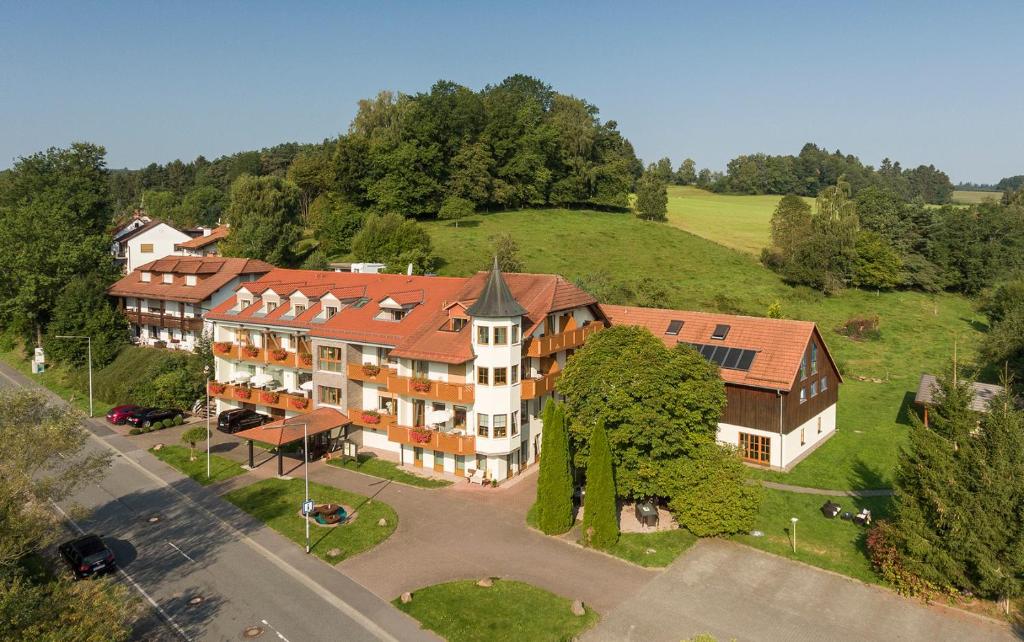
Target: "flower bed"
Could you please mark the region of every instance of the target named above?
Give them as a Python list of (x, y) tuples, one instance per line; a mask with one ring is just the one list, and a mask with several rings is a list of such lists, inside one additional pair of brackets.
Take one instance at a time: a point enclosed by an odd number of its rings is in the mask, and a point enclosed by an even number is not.
[(369, 424), (379, 424), (381, 421), (381, 417), (380, 413), (373, 411), (362, 411), (361, 416), (363, 422)]
[(249, 357), (257, 357), (260, 351), (258, 347), (252, 346), (246, 346), (242, 349), (244, 354)]
[(224, 393), (226, 387), (224, 384), (216, 382), (211, 382), (209, 385), (209, 393), (212, 395), (218, 395)]
[(247, 388), (236, 388), (234, 392), (234, 396), (239, 399), (248, 400), (251, 396), (251, 390)]
[(214, 346), (214, 351), (220, 354), (225, 354), (229, 352), (231, 347), (231, 343), (227, 342), (215, 342), (213, 348)]
[(303, 366), (312, 366), (312, 354), (302, 354), (300, 357), (300, 361)]
[(410, 432), (410, 436), (413, 442), (418, 443), (425, 444), (430, 442), (432, 437), (432, 431), (425, 428), (413, 428)]
[(261, 391), (259, 397), (260, 401), (264, 403), (273, 404), (278, 403), (280, 395), (276, 392), (270, 391)]

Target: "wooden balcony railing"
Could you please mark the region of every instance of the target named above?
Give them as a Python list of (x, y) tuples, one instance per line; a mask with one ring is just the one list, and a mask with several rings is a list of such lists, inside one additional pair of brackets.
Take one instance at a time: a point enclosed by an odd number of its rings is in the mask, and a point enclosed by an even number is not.
[(445, 401), (457, 403), (472, 403), (475, 397), (473, 384), (454, 384), (436, 381), (426, 381), (409, 377), (403, 377), (390, 374), (387, 378), (387, 390), (392, 393), (427, 399)]
[(521, 398), (525, 400), (537, 398), (555, 389), (555, 383), (561, 372), (557, 372), (535, 378), (523, 379), (521, 383)]
[(177, 329), (201, 333), (203, 329), (203, 319), (198, 317), (183, 317), (178, 313), (152, 312), (146, 312), (137, 309), (125, 311), (125, 315), (138, 326), (151, 325), (171, 329)]
[(525, 355), (531, 357), (540, 357), (570, 349), (581, 347), (589, 336), (603, 329), (603, 324), (599, 322), (593, 322), (588, 325), (561, 333), (531, 339), (525, 349)]
[(389, 376), (397, 376), (397, 370), (386, 367), (379, 367), (377, 374), (372, 374), (365, 370), (362, 364), (349, 363), (347, 367), (347, 379), (385, 385)]
[(348, 408), (347, 415), (352, 423), (359, 426), (379, 430), (388, 429), (396, 423), (397, 419), (397, 415), (389, 415), (379, 410), (376, 422), (371, 419), (372, 415), (364, 415), (365, 410), (358, 408)]
[(390, 425), (388, 429), (388, 439), (393, 442), (460, 455), (475, 455), (475, 435), (460, 435), (442, 432), (422, 427), (418, 428), (396, 425)]
[(298, 412), (304, 412), (310, 410), (314, 407), (313, 401), (302, 395), (283, 392), (278, 393), (250, 387), (211, 382), (209, 389), (210, 396), (236, 402), (249, 403), (266, 407)]
[(275, 358), (275, 349), (257, 348), (247, 349), (247, 347), (232, 343), (227, 345), (223, 342), (216, 342), (213, 347), (213, 352), (215, 356), (227, 359), (254, 363), (265, 364), (308, 370), (312, 370), (312, 357), (307, 353), (302, 353), (286, 351), (284, 358), (280, 359)]

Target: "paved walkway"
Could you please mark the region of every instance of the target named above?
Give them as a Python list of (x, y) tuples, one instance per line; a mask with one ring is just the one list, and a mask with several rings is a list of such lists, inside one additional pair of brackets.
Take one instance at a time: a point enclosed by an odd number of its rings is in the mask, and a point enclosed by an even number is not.
[[(317, 462), (310, 464), (310, 480), (372, 497), (389, 504), (399, 513), (399, 526), (390, 538), (372, 550), (339, 563), (336, 568), (382, 598), (390, 600), (404, 592), (447, 581), (491, 576), (525, 581), (568, 598), (580, 598), (600, 612), (608, 612), (659, 574), (539, 533), (525, 526), (525, 516), (536, 495), (536, 473), (527, 471), (519, 482), (495, 489), (460, 482), (443, 489), (420, 489)], [(214, 487), (219, 494), (277, 475), (275, 456), (256, 449), (256, 469)], [(213, 453), (243, 463), (247, 455), (246, 446), (237, 439), (215, 432)], [(156, 443), (178, 444), (182, 427), (130, 437), (146, 447)], [(284, 475), (302, 477), (302, 460), (285, 457)]]
[(709, 632), (720, 640), (823, 641), (899, 640), (929, 642), (949, 640), (1017, 640), (1008, 626), (939, 606), (930, 606), (903, 598), (891, 592), (725, 540), (709, 539), (700, 541), (655, 580), (611, 611), (606, 612), (596, 628), (584, 635), (584, 640), (603, 641), (639, 640), (676, 642)]
[(839, 490), (832, 490), (820, 489), (791, 485), (768, 481), (760, 481), (761, 485), (767, 488), (797, 493), (806, 494), (838, 496), (857, 497), (871, 497), (892, 496), (894, 493), (892, 489)]

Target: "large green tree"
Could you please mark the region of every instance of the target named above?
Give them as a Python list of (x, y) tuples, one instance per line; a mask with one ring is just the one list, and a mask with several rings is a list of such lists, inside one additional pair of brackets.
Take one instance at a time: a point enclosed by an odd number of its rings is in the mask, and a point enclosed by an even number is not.
[(110, 253), (110, 240), (106, 231), (111, 221), (108, 177), (102, 147), (86, 143), (76, 143), (65, 149), (54, 148), (18, 160), (0, 179), (0, 248), (0, 271), (5, 276), (0, 281), (0, 325), (16, 331), (29, 339), (41, 335), (51, 318), (60, 293), (76, 275), (92, 274), (105, 283), (111, 283), (118, 275)]
[(436, 259), (431, 255), (432, 247), (429, 234), (413, 220), (394, 213), (379, 215), (371, 215), (366, 218), (360, 231), (352, 240), (352, 252), (356, 260), (363, 261), (384, 263), (389, 271), (402, 273), (410, 262), (416, 271), (422, 273), (432, 270)]
[(63, 289), (55, 304), (52, 320), (47, 329), (47, 353), (50, 358), (77, 366), (85, 365), (87, 358), (87, 341), (75, 339), (57, 339), (58, 336), (72, 335), (90, 337), (94, 367), (101, 367), (112, 361), (122, 347), (128, 343), (129, 331), (127, 319), (112, 304), (106, 293), (106, 283), (95, 275), (75, 276)]
[(619, 535), (617, 493), (616, 493), (612, 458), (606, 430), (602, 422), (598, 422), (591, 433), (590, 454), (587, 465), (583, 523), (584, 540), (591, 546), (602, 549), (610, 547), (618, 541)]
[(644, 220), (659, 221), (667, 221), (667, 192), (666, 185), (659, 177), (655, 171), (647, 170), (637, 182), (636, 191), (636, 197), (634, 205), (634, 212), (637, 217)]
[(570, 463), (568, 436), (565, 427), (564, 407), (549, 398), (542, 414), (543, 425), (540, 470), (538, 476), (536, 509), (538, 527), (546, 534), (559, 534), (567, 531), (573, 524), (573, 484)]
[(688, 346), (682, 344), (671, 350), (645, 328), (621, 324), (592, 335), (567, 364), (557, 384), (558, 391), (564, 396), (574, 454), (574, 465), (582, 470), (588, 462), (591, 429), (602, 421), (607, 430), (615, 467), (616, 489), (621, 498), (668, 497), (666, 475), (672, 474), (672, 462), (688, 455), (698, 442), (715, 438), (725, 398), (724, 385), (716, 368)]
[(300, 193), (295, 185), (281, 178), (272, 176), (260, 177), (240, 176), (232, 186), (230, 204), (227, 211), (227, 220), (231, 226), (231, 234), (219, 244), (222, 255), (260, 259), (279, 266), (287, 266), (292, 260), (292, 246), (301, 236), (301, 227), (299, 223)]

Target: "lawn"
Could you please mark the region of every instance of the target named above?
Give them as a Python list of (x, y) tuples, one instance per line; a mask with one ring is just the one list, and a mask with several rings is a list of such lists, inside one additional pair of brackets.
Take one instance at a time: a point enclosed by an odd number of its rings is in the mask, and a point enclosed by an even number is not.
[(450, 486), (453, 482), (446, 480), (428, 478), (413, 474), (401, 469), (393, 462), (365, 454), (360, 454), (357, 461), (349, 459), (343, 461), (339, 459), (332, 459), (327, 462), (330, 465), (405, 484), (430, 489)]
[[(327, 562), (334, 564), (367, 550), (386, 540), (395, 530), (398, 520), (397, 514), (389, 505), (351, 492), (310, 482), (311, 499), (318, 503), (336, 503), (352, 507), (358, 514), (351, 523), (336, 527), (310, 526), (311, 552)], [(299, 514), (304, 496), (304, 480), (267, 479), (233, 491), (223, 496), (230, 502), (301, 546), (305, 546), (305, 531), (304, 520)], [(382, 517), (388, 524), (382, 527), (377, 524)], [(328, 554), (335, 548), (340, 554), (333, 556)]]
[[(771, 216), (781, 198), (777, 195), (764, 195), (752, 196), (719, 194), (690, 186), (668, 186), (668, 213), (669, 223), (678, 228), (727, 247), (759, 256), (762, 248), (770, 244), (770, 224)], [(813, 207), (814, 199), (804, 198)]]
[[(857, 498), (799, 494), (767, 489), (754, 528), (765, 533), (761, 538), (748, 535), (734, 536), (736, 541), (779, 555), (868, 582), (879, 583), (880, 579), (873, 570), (867, 556), (864, 542), (868, 529), (838, 518), (827, 520), (818, 509), (829, 499), (839, 504), (843, 510), (855, 513), (861, 508), (869, 508), (875, 520), (887, 515), (891, 499), (887, 497)], [(797, 541), (797, 552), (793, 554), (790, 536), (790, 518), (795, 516), (799, 520), (796, 527)]]
[(229, 479), (246, 472), (240, 465), (226, 458), (216, 455), (210, 455), (210, 468), (211, 476), (207, 479), (207, 466), (206, 459), (207, 455), (204, 448), (197, 448), (196, 461), (190, 461), (189, 448), (177, 445), (165, 445), (160, 450), (149, 449), (151, 454), (202, 485), (206, 485)]
[[(32, 374), (30, 357), (19, 344), (8, 350), (0, 352), (0, 360), (28, 377), (44, 386), (84, 413), (89, 414), (89, 398), (87, 390), (83, 393), (76, 385), (77, 374), (63, 366), (49, 366), (43, 374), (39, 375)], [(99, 398), (95, 386), (93, 404), (95, 417), (102, 417), (115, 405)]]
[(414, 592), (412, 602), (403, 605), (397, 598), (393, 604), (419, 621), (425, 628), (435, 632), (450, 642), (484, 642), (507, 639), (563, 641), (574, 639), (598, 620), (598, 615), (588, 608), (584, 616), (575, 616), (570, 612), (571, 601), (534, 586), (516, 581), (495, 579), (491, 587), (479, 587), (474, 580), (455, 581), (423, 588)]
[(954, 190), (952, 198), (953, 203), (960, 204), (979, 204), (987, 200), (992, 200), (999, 201), (1002, 197), (1002, 193), (997, 191), (983, 191), (961, 190)]
[[(519, 244), (525, 271), (558, 273), (572, 280), (600, 270), (619, 283), (632, 285), (645, 276), (665, 287), (664, 307), (764, 316), (771, 302), (779, 301), (784, 317), (816, 321), (846, 380), (840, 390), (838, 434), (789, 473), (761, 473), (779, 481), (826, 489), (875, 488), (890, 486), (898, 447), (906, 441), (908, 404), (922, 372), (937, 372), (949, 362), (956, 341), (962, 364), (971, 362), (981, 338), (986, 320), (964, 296), (943, 293), (847, 291), (828, 297), (804, 287), (789, 287), (750, 254), (730, 249), (668, 225), (641, 221), (628, 214), (570, 210), (544, 209), (474, 215), (457, 228), (446, 222), (424, 222), (432, 237), (437, 255), (445, 258), (440, 272), (447, 275), (466, 275), (488, 266), (489, 238), (498, 233), (510, 233)], [(844, 321), (862, 313), (880, 316), (880, 338), (870, 341), (853, 341), (835, 331)], [(857, 377), (880, 379), (883, 383), (860, 381)], [(731, 199), (759, 198), (735, 196)]]

